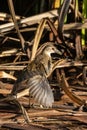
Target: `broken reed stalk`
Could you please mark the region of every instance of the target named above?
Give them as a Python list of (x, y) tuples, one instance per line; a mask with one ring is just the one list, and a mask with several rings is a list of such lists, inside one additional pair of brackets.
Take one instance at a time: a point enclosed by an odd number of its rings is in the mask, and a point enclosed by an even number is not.
[(76, 96), (73, 92), (69, 90), (69, 85), (65, 77), (65, 74), (63, 70), (61, 70), (62, 79), (61, 82), (62, 87), (64, 91), (72, 101), (73, 101), (79, 105), (82, 106), (86, 104), (86, 101), (81, 99), (79, 98), (81, 97)]
[(17, 80), (17, 78), (13, 76), (12, 75), (7, 73), (3, 71), (0, 71), (0, 78), (9, 78), (15, 80)]
[(34, 42), (32, 49), (32, 53), (30, 61), (32, 61), (35, 57), (37, 49), (39, 45), (40, 40), (44, 29), (46, 21), (45, 19), (42, 19), (37, 29), (35, 37)]
[(17, 21), (15, 15), (14, 6), (13, 5), (13, 1), (12, 0), (8, 0), (9, 9), (14, 23), (15, 28), (18, 34), (22, 47), (22, 48), (24, 52), (24, 50), (25, 44), (24, 46), (25, 41), (21, 33), (20, 32)]

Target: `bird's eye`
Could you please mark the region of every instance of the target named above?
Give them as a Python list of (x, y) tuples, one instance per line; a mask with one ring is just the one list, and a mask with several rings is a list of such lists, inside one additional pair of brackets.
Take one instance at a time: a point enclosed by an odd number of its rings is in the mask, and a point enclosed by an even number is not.
[(52, 48), (52, 50), (55, 50), (55, 48)]

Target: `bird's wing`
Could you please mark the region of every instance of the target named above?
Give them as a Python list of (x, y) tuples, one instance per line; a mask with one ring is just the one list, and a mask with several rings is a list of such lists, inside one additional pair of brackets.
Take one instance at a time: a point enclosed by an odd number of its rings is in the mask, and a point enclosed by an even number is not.
[(12, 95), (15, 95), (28, 87), (27, 86), (28, 79), (26, 79), (20, 82), (17, 82), (15, 83), (11, 92)]
[(12, 90), (11, 94), (15, 95), (23, 90), (27, 89), (28, 88), (29, 88), (29, 92), (32, 97), (34, 97), (37, 102), (47, 107), (51, 107), (53, 102), (54, 102), (54, 99), (53, 94), (48, 81), (46, 77), (39, 73), (41, 72), (37, 71), (29, 71), (25, 70), (24, 72), (23, 70), (21, 74), (20, 72), (20, 75), (18, 79), (14, 85)]
[(34, 76), (28, 80), (29, 92), (36, 101), (42, 105), (48, 107), (52, 107), (52, 103), (54, 102), (54, 99), (52, 91), (48, 82), (48, 81), (45, 76), (40, 75), (36, 75)]
[(34, 77), (32, 76), (37, 74), (35, 73), (37, 72), (29, 71), (29, 73), (27, 68), (25, 68), (21, 71), (19, 71), (17, 80), (14, 85), (12, 90), (11, 94), (15, 95), (16, 94), (27, 88), (28, 88), (28, 82), (27, 82), (30, 77)]

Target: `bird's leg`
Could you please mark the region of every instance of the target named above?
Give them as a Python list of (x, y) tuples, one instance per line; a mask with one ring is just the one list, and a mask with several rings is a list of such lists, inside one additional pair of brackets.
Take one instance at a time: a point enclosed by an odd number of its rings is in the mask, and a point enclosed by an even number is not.
[(22, 111), (25, 121), (29, 124), (31, 122), (32, 122), (29, 117), (27, 112), (25, 108), (20, 104), (20, 107)]
[[(16, 104), (21, 111), (23, 115), (26, 122), (27, 123), (29, 124), (31, 121), (26, 110), (25, 109), (21, 103), (20, 105), (20, 103), (16, 97), (11, 95), (12, 96), (9, 96), (5, 98), (0, 100), (0, 102), (8, 101), (13, 103)], [(19, 95), (18, 95), (19, 97), (21, 96)]]
[(26, 122), (27, 123), (29, 124), (31, 121), (26, 110), (23, 106), (24, 105), (20, 104), (20, 102), (16, 99), (15, 98), (13, 102), (18, 105), (18, 106), (21, 110), (23, 115)]
[(29, 96), (29, 107), (30, 109), (32, 105), (31, 104), (31, 97), (30, 92), (28, 96)]

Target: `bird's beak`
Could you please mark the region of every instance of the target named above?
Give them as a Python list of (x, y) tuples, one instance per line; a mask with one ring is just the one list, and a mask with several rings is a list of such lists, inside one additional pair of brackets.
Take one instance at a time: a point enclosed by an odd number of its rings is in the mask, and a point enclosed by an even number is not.
[(55, 49), (55, 53), (60, 54), (58, 55), (62, 55), (62, 52), (60, 51), (56, 48)]

